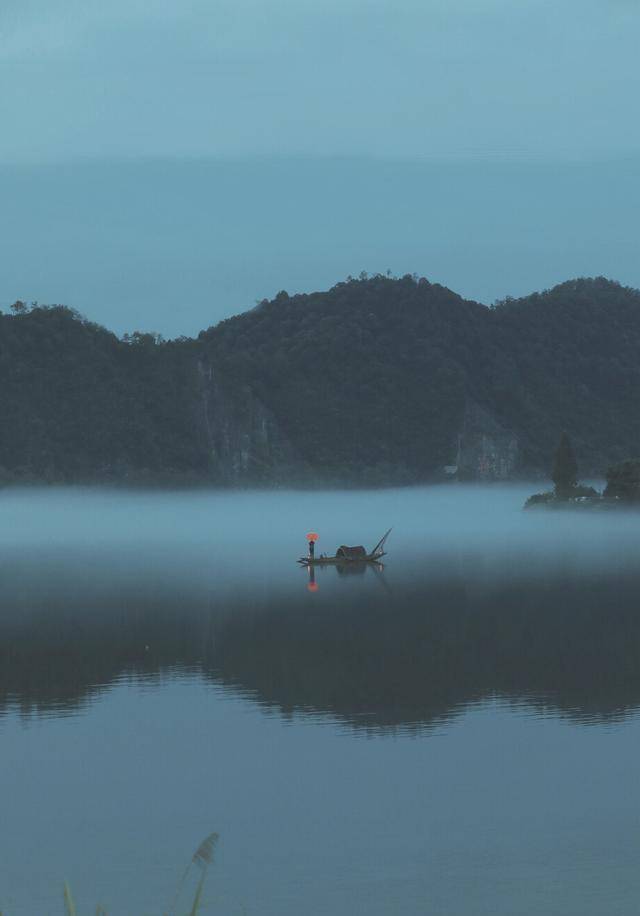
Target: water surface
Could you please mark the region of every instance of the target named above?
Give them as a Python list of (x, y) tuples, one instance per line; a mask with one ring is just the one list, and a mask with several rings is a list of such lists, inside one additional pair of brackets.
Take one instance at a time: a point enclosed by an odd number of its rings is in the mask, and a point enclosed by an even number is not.
[[(85, 910), (100, 902), (113, 914), (159, 913), (167, 909), (184, 866), (201, 839), (215, 829), (222, 838), (207, 890), (211, 912), (282, 914), (540, 914), (636, 914), (640, 883), (637, 867), (640, 646), (638, 549), (640, 516), (623, 513), (522, 513), (521, 506), (531, 486), (448, 487), (365, 493), (133, 493), (83, 490), (5, 491), (0, 495), (0, 771), (3, 789), (0, 906), (7, 914), (59, 913), (61, 883), (68, 878)], [(331, 553), (339, 543), (372, 545), (393, 524), (384, 571), (318, 570), (313, 591), (306, 571), (295, 565), (309, 528), (321, 532), (319, 548)]]

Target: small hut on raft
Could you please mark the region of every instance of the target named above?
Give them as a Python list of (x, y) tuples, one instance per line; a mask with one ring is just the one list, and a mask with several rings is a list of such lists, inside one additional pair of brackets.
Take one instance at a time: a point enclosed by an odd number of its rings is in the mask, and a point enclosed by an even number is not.
[(350, 561), (365, 561), (369, 558), (367, 552), (364, 546), (355, 546), (351, 547), (343, 545), (336, 550), (336, 557), (339, 558)]

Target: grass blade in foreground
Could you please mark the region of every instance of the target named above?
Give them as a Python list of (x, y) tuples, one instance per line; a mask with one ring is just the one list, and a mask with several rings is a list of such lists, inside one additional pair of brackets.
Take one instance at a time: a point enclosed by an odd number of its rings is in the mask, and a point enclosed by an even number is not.
[(176, 907), (180, 896), (193, 864), (198, 865), (202, 870), (202, 874), (197, 886), (196, 893), (190, 913), (190, 916), (194, 916), (200, 908), (202, 892), (208, 868), (212, 864), (215, 850), (219, 837), (219, 833), (213, 832), (202, 841), (186, 868), (180, 881), (175, 895), (173, 903), (169, 911), (170, 916), (175, 916)]
[(67, 916), (77, 916), (77, 912), (75, 904), (68, 884), (65, 880), (64, 891), (64, 895), (65, 907)]

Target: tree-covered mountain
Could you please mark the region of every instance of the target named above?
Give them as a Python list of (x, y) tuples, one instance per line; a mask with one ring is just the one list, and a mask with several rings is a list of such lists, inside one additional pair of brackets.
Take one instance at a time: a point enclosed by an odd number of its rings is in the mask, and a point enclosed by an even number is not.
[(601, 278), (570, 281), (543, 293), (486, 307), (423, 279), (378, 276), (341, 282), (328, 291), (291, 297), (283, 293), (190, 339), (165, 342), (144, 333), (121, 339), (62, 307), (22, 309), (0, 317), (0, 474), (7, 480), (185, 480), (217, 482), (346, 482), (375, 483), (421, 481), (451, 474), (470, 478), (549, 473), (552, 453), (563, 429), (571, 436), (582, 476), (604, 473), (608, 465), (640, 454), (640, 292)]
[(395, 280), (381, 276), (339, 284), (327, 292), (289, 297), (284, 294), (199, 336), (213, 361), (230, 377), (260, 393), (307, 464), (338, 474), (361, 469), (366, 477), (424, 479), (445, 466), (456, 466), (469, 476), (504, 476), (519, 472), (548, 473), (556, 443), (563, 429), (571, 435), (583, 475), (603, 472), (609, 464), (640, 452), (640, 293), (604, 279), (570, 281), (544, 293), (517, 300), (506, 300), (491, 308), (461, 299), (449, 290), (412, 277)]
[(0, 474), (6, 479), (81, 481), (119, 478), (138, 473), (154, 475), (170, 474), (205, 475), (207, 471), (206, 450), (198, 434), (194, 393), (197, 377), (192, 343), (157, 343), (152, 335), (135, 335), (128, 343), (63, 307), (37, 308), (0, 317)]

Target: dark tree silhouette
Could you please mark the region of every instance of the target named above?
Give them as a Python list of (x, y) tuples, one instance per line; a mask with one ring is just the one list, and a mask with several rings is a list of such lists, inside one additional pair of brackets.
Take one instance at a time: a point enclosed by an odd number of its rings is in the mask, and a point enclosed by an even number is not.
[[(432, 479), (457, 460), (461, 435), (471, 440), (468, 475), (485, 474), (487, 462), (474, 437), (472, 418), (480, 417), (478, 432), (495, 446), (494, 469), (502, 463), (508, 443), (517, 443), (517, 473), (548, 471), (559, 431), (569, 422), (579, 447), (583, 474), (601, 476), (607, 467), (637, 453), (640, 436), (640, 293), (601, 278), (570, 281), (548, 291), (488, 308), (411, 274), (398, 279), (377, 275), (338, 284), (325, 292), (290, 295), (283, 291), (255, 309), (222, 322), (193, 339), (162, 342), (157, 335), (138, 332), (120, 339), (69, 309), (20, 302), (0, 318), (0, 485), (3, 481), (188, 480), (263, 482), (268, 480), (369, 485), (414, 483)], [(573, 486), (577, 471), (560, 466), (557, 487)], [(589, 495), (572, 488), (570, 496)]]
[(574, 452), (569, 438), (565, 431), (561, 435), (559, 443), (555, 453), (552, 475), (552, 479), (555, 486), (556, 495), (560, 497), (565, 497), (571, 494), (577, 485), (578, 467)]
[(607, 486), (604, 493), (605, 497), (615, 497), (627, 502), (640, 502), (640, 460), (627, 460), (609, 469), (607, 473)]

